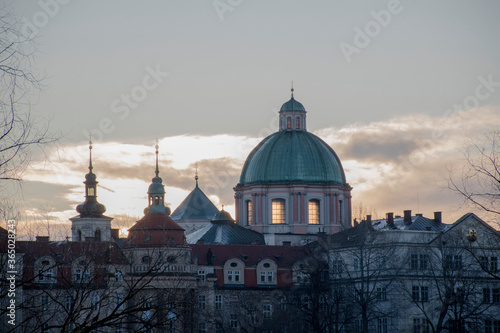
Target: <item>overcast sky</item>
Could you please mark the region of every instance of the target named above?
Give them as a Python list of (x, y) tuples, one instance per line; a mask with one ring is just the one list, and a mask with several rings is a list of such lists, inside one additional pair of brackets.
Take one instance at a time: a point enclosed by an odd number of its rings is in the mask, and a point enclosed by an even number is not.
[(308, 130), (322, 137), (339, 155), (353, 190), (353, 201), (375, 209), (379, 215), (391, 210), (400, 215), (405, 208), (431, 215), (433, 211), (442, 211), (446, 223), (460, 217), (459, 200), (446, 190), (447, 167), (459, 165), (465, 139), (477, 137), (500, 124), (500, 3), (496, 1), (297, 1), (292, 0), (116, 1), (43, 0), (37, 1), (13, 1), (9, 7), (38, 45), (35, 68), (45, 74), (45, 87), (33, 101), (33, 111), (51, 119), (51, 127), (64, 133), (65, 137), (57, 148), (46, 151), (47, 159), (40, 158), (25, 175), (23, 204), (35, 215), (43, 207), (61, 222), (76, 214), (75, 206), (83, 200), (83, 182), (88, 162), (88, 136), (92, 131), (94, 139), (94, 170), (100, 182), (99, 200), (108, 207), (107, 215), (120, 219), (121, 215), (141, 216), (145, 206), (147, 186), (154, 174), (154, 139), (160, 138), (161, 175), (167, 186), (167, 199), (173, 210), (194, 186), (194, 164), (200, 164), (200, 185), (219, 207), (223, 204), (234, 215), (233, 191), (246, 156), (263, 137), (277, 130), (277, 110), (290, 98), (290, 81), (294, 82), (296, 99), (303, 103), (308, 113)]

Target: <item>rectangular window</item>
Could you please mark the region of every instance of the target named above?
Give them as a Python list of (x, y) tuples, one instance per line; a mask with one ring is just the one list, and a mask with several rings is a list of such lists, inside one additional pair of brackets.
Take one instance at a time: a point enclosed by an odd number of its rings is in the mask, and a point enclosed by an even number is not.
[(215, 309), (218, 310), (222, 310), (222, 295), (216, 295), (215, 298)]
[(421, 296), (421, 300), (422, 302), (426, 302), (429, 301), (429, 296), (428, 287), (426, 286), (421, 286), (420, 288)]
[(115, 297), (115, 308), (117, 308), (119, 310), (123, 310), (123, 304), (124, 296), (121, 294), (116, 294)]
[(97, 311), (99, 310), (99, 295), (95, 294), (94, 295), (93, 294), (91, 298), (92, 306), (92, 310)]
[(308, 211), (309, 224), (319, 224), (320, 222), (320, 205), (318, 200), (310, 200), (308, 206), (308, 208), (309, 212)]
[(82, 270), (79, 268), (78, 267), (75, 271), (75, 280), (77, 281), (81, 281), (82, 277)]
[(388, 331), (388, 319), (386, 318), (378, 318), (377, 321), (377, 333), (387, 333)]
[(72, 295), (66, 295), (66, 303), (65, 301), (66, 308), (68, 311), (72, 311), (72, 310), (74, 306), (74, 299)]
[(203, 282), (207, 281), (206, 280), (206, 271), (204, 270), (199, 270), (198, 273), (199, 278), (200, 276), (200, 281)]
[(284, 311), (284, 309), (285, 311), (287, 307), (286, 300), (285, 298), (281, 298), (280, 301), (280, 309)]
[(198, 298), (198, 308), (201, 309), (205, 309), (206, 307), (206, 296), (204, 295), (199, 295)]
[(354, 271), (361, 271), (361, 263), (359, 258), (354, 258), (353, 263), (353, 267)]
[(428, 287), (426, 286), (412, 286), (412, 298), (414, 302), (427, 302), (429, 299), (429, 294)]
[(199, 323), (198, 326), (198, 333), (207, 333), (207, 324), (205, 323)]
[(382, 269), (386, 268), (386, 266), (387, 258), (384, 256), (380, 256), (376, 258), (376, 268), (378, 269)]
[(490, 293), (490, 289), (488, 288), (483, 288), (483, 303), (490, 303), (491, 301)]
[(233, 271), (229, 270), (227, 272), (227, 280), (228, 282), (232, 282), (233, 280)]
[(266, 281), (266, 273), (265, 271), (261, 271), (260, 276), (260, 281), (261, 283), (265, 283)]
[(484, 256), (480, 256), (479, 258), (479, 262), (482, 269), (487, 270), (489, 270), (489, 264), (488, 257)]
[(498, 258), (496, 257), (490, 257), (490, 271), (493, 272), (497, 272), (498, 270)]
[(430, 333), (430, 324), (428, 320), (424, 318), (414, 318), (413, 321), (413, 333)]
[(332, 270), (334, 274), (341, 274), (343, 270), (343, 264), (341, 260), (334, 260), (332, 263)]
[(387, 299), (387, 290), (384, 286), (384, 288), (380, 287), (377, 287), (376, 290), (376, 296), (377, 300), (382, 301), (386, 301)]
[(484, 325), (485, 331), (483, 332), (488, 333), (500, 333), (500, 320), (485, 320)]
[(425, 254), (420, 254), (419, 257), (419, 269), (423, 270), (428, 269), (429, 261), (429, 255)]
[(445, 265), (444, 265), (446, 269), (458, 270), (462, 268), (462, 256), (460, 255), (446, 255), (445, 258)]
[(492, 289), (492, 302), (497, 304), (500, 303), (500, 289), (498, 288), (494, 289)]
[(410, 269), (415, 270), (417, 270), (419, 266), (418, 265), (418, 254), (411, 254), (410, 259)]
[(269, 283), (273, 283), (274, 279), (274, 276), (272, 271), (268, 271), (267, 274), (267, 282)]
[(263, 305), (263, 315), (264, 319), (271, 319), (272, 317), (272, 305), (268, 303), (264, 304)]
[(230, 314), (230, 327), (233, 328), (239, 328), (238, 315), (239, 314)]
[(121, 269), (116, 269), (115, 275), (116, 279), (116, 281), (123, 281), (123, 275)]
[(281, 224), (285, 223), (285, 200), (283, 199), (273, 199), (272, 202), (272, 224)]
[(248, 200), (247, 202), (246, 200), (246, 209), (247, 225), (251, 225), (253, 224), (253, 220), (252, 201)]
[(50, 302), (49, 296), (47, 295), (41, 295), (40, 299), (41, 303), (41, 311), (45, 311), (49, 310)]
[(234, 273), (234, 280), (235, 282), (239, 282), (240, 280), (240, 272), (239, 270), (235, 270)]

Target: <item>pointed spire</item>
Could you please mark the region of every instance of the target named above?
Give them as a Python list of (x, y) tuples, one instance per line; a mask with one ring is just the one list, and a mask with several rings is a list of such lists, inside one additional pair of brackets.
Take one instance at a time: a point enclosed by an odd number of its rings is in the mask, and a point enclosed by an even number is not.
[(93, 172), (92, 157), (92, 148), (93, 148), (91, 139), (90, 137), (89, 144), (89, 173), (85, 175), (85, 202), (77, 206), (77, 211), (81, 217), (101, 217), (106, 210), (105, 206), (97, 202), (97, 183), (96, 176)]
[(294, 94), (293, 81), (291, 81), (291, 98), (293, 99), (294, 98)]
[(156, 171), (155, 169), (156, 178), (158, 178), (159, 174), (158, 160), (159, 148), (159, 141), (157, 137), (156, 139), (156, 143), (155, 147), (156, 151)]
[(93, 169), (92, 162), (92, 147), (93, 149), (92, 145), (91, 136), (89, 138), (89, 156), (90, 154), (89, 163), (89, 168), (91, 174)]
[(198, 178), (199, 180), (198, 173), (198, 163), (196, 163), (195, 166), (195, 175), (196, 187), (198, 187)]

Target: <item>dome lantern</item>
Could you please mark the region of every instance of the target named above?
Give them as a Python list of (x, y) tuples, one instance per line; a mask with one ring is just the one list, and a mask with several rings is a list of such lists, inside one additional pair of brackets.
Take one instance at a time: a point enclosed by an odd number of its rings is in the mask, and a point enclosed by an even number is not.
[(280, 131), (288, 131), (297, 130), (306, 131), (306, 111), (304, 107), (301, 103), (294, 99), (294, 90), (292, 82), (291, 95), (291, 99), (282, 105), (279, 113), (280, 117)]

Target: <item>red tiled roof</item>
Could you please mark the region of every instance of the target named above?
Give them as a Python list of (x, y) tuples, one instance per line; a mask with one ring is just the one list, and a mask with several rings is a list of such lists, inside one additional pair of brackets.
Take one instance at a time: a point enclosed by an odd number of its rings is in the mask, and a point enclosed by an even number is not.
[(192, 256), (197, 255), (198, 265), (207, 265), (207, 255), (209, 248), (212, 252), (212, 264), (215, 266), (223, 266), (226, 261), (232, 258), (240, 259), (244, 262), (246, 267), (256, 266), (258, 262), (264, 259), (270, 259), (277, 263), (279, 268), (289, 268), (297, 261), (310, 255), (310, 251), (307, 247), (287, 246), (250, 245), (224, 245), (202, 244), (191, 244)]
[(128, 231), (143, 230), (179, 230), (184, 231), (184, 229), (174, 222), (167, 214), (151, 213), (147, 214), (142, 218), (133, 226)]

